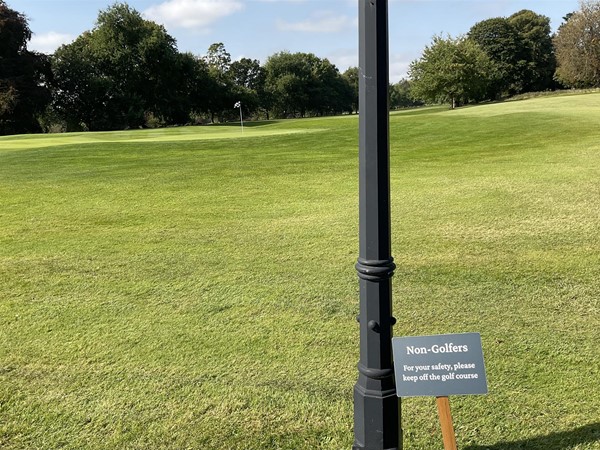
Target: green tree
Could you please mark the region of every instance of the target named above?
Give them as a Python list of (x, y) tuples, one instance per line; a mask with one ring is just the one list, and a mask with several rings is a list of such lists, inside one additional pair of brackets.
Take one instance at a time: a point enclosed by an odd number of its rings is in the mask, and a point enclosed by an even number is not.
[(98, 65), (98, 61), (93, 50), (91, 32), (84, 32), (71, 44), (62, 46), (56, 50), (52, 58), (52, 67), (54, 75), (53, 88), (54, 95), (53, 108), (57, 115), (67, 122), (67, 130), (86, 129), (104, 129), (111, 128), (111, 120), (106, 109), (109, 102), (113, 83), (108, 77), (104, 77)]
[(175, 41), (162, 26), (142, 18), (141, 14), (124, 3), (117, 3), (100, 13), (94, 29), (84, 33), (71, 44), (63, 46), (56, 51), (53, 60), (55, 79), (55, 106), (70, 124), (81, 124), (90, 130), (105, 129), (118, 129), (143, 126), (147, 115), (151, 113), (169, 123), (182, 121), (187, 113), (177, 100), (181, 98), (181, 70), (183, 62), (177, 50)]
[(265, 76), (264, 70), (258, 60), (254, 60), (247, 58), (243, 58), (239, 60), (232, 62), (229, 67), (229, 73), (235, 84), (257, 91), (261, 90), (264, 86)]
[(302, 53), (292, 53), (284, 51), (270, 56), (265, 63), (266, 79), (266, 88), (273, 97), (273, 111), (276, 116), (282, 117), (300, 115), (304, 117), (308, 109), (310, 94), (314, 89), (315, 85), (311, 70), (312, 60), (317, 59), (314, 55)]
[(559, 30), (564, 24), (564, 23), (568, 22), (568, 21), (575, 13), (575, 11), (567, 13), (564, 17), (563, 15), (563, 23), (559, 26)]
[(26, 17), (17, 11), (10, 9), (4, 1), (0, 0), (0, 134), (11, 134), (35, 132), (42, 131), (37, 118), (45, 109), (50, 100), (50, 92), (47, 85), (51, 78), (50, 66), (47, 56), (27, 50), (27, 44), (31, 38), (31, 33)]
[(233, 104), (240, 99), (236, 99), (239, 90), (235, 89), (235, 85), (230, 73), (231, 57), (227, 51), (223, 43), (218, 42), (210, 45), (204, 58), (208, 68), (212, 88), (209, 94), (208, 103), (211, 120), (211, 122), (215, 122), (217, 118), (222, 122), (232, 115)]
[(473, 41), (465, 37), (453, 38), (449, 37), (444, 39), (440, 36), (435, 36), (431, 45), (426, 47), (421, 58), (411, 63), (409, 70), (409, 76), (411, 80), (411, 93), (414, 99), (426, 102), (447, 102), (453, 107), (473, 101), (478, 101), (483, 98), (488, 87), (490, 73), (492, 65), (484, 51)]
[(358, 112), (359, 108), (359, 71), (358, 67), (350, 67), (342, 75), (346, 80), (351, 89), (352, 95), (352, 104), (351, 102), (353, 112)]
[(600, 87), (600, 1), (581, 1), (579, 10), (567, 17), (567, 21), (560, 26), (554, 39), (557, 63), (556, 78), (566, 86), (575, 88)]
[(268, 115), (268, 110), (270, 106), (269, 98), (266, 94), (265, 87), (266, 73), (258, 60), (254, 60), (247, 58), (243, 58), (239, 60), (232, 62), (229, 67), (229, 75), (233, 81), (234, 85), (234, 95), (236, 95), (237, 101), (242, 101), (242, 107), (246, 116), (256, 113), (260, 107)]
[(310, 53), (298, 53), (280, 52), (269, 57), (265, 65), (266, 77), (266, 89), (271, 94), (273, 101), (273, 110), (276, 115), (287, 117), (298, 115), (303, 117), (309, 114), (319, 115), (340, 113), (352, 111), (352, 91), (350, 85), (339, 72), (336, 66), (326, 59), (322, 59)]
[(186, 123), (190, 118), (190, 114), (203, 115), (209, 111), (209, 100), (212, 92), (215, 88), (214, 83), (214, 79), (210, 76), (208, 67), (204, 59), (196, 56), (188, 52), (177, 55), (176, 66), (172, 72), (172, 78), (170, 78), (174, 89), (169, 103), (170, 115), (173, 119), (174, 123)]
[(422, 102), (415, 100), (412, 91), (412, 82), (406, 79), (402, 79), (397, 83), (390, 85), (390, 108), (393, 109), (404, 108), (422, 105)]
[(181, 67), (182, 86), (180, 91), (182, 96), (182, 101), (187, 109), (194, 115), (201, 116), (210, 111), (210, 99), (215, 88), (215, 81), (210, 75), (208, 66), (204, 58), (196, 56), (188, 52), (180, 55)]
[(337, 114), (345, 112), (352, 112), (352, 106), (353, 94), (351, 86), (348, 82), (340, 73), (337, 67), (327, 59), (316, 58), (313, 62), (312, 72), (315, 82), (314, 90), (311, 94), (309, 101), (309, 108), (312, 113), (318, 115), (326, 115)]
[(487, 55), (493, 63), (489, 88), (486, 96), (493, 99), (524, 92), (527, 63), (526, 49), (523, 40), (516, 27), (506, 18), (492, 18), (477, 23), (469, 30), (468, 37), (478, 44)]
[(223, 43), (219, 42), (220, 43), (214, 43), (209, 46), (205, 59), (208, 65), (220, 73), (225, 74), (229, 69), (231, 62), (231, 55), (226, 49)]
[(521, 54), (526, 62), (523, 73), (521, 77), (523, 84), (522, 89), (529, 92), (534, 91), (541, 91), (554, 88), (554, 83), (553, 76), (556, 69), (556, 62), (549, 18), (529, 10), (522, 10), (508, 17), (508, 22), (516, 29), (521, 38)]

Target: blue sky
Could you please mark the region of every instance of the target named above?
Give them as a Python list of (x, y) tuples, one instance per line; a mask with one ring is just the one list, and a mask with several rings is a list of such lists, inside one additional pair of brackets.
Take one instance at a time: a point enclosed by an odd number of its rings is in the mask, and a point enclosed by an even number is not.
[[(247, 57), (264, 61), (270, 55), (281, 50), (311, 52), (322, 58), (328, 58), (342, 71), (357, 64), (357, 26), (358, 2), (363, 0), (129, 0), (127, 3), (148, 18), (164, 25), (171, 36), (177, 39), (178, 49), (202, 56), (213, 42), (223, 42), (233, 59)], [(554, 31), (560, 25), (563, 16), (579, 8), (577, 0), (390, 0), (390, 80), (395, 82), (405, 75), (409, 63), (420, 56), (422, 50), (435, 34), (448, 34), (455, 36), (466, 33), (476, 22), (493, 17), (508, 16), (522, 9), (529, 9), (549, 17)], [(27, 15), (34, 36), (29, 48), (50, 53), (60, 44), (70, 42), (84, 31), (93, 28), (98, 12), (113, 4), (114, 0), (7, 0), (8, 6)]]

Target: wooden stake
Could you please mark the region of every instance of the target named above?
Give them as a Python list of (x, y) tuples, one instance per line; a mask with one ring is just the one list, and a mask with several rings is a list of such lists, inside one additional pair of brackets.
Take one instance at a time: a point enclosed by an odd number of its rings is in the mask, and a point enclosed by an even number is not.
[(453, 425), (449, 401), (449, 397), (436, 397), (439, 417), (441, 426), (444, 445), (444, 450), (457, 450), (456, 440)]

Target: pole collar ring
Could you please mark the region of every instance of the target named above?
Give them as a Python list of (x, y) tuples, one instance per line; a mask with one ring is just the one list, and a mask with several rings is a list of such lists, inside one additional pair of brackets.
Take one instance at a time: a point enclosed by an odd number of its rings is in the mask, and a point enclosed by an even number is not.
[(358, 273), (359, 278), (369, 281), (384, 281), (393, 277), (396, 266), (392, 258), (384, 260), (370, 260), (359, 258), (355, 267)]

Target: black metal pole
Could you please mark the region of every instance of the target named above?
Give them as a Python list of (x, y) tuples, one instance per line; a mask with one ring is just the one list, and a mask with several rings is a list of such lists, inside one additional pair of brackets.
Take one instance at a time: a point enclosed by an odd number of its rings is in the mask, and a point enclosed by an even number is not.
[(392, 330), (395, 320), (392, 316), (391, 281), (395, 267), (391, 253), (389, 150), (389, 106), (388, 102), (389, 68), (388, 0), (359, 0), (359, 191), (359, 221), (360, 249), (358, 262), (356, 266), (360, 284), (360, 360), (358, 364), (359, 377), (354, 389), (354, 450), (402, 450), (402, 443), (400, 425), (400, 402), (396, 394), (391, 345)]

